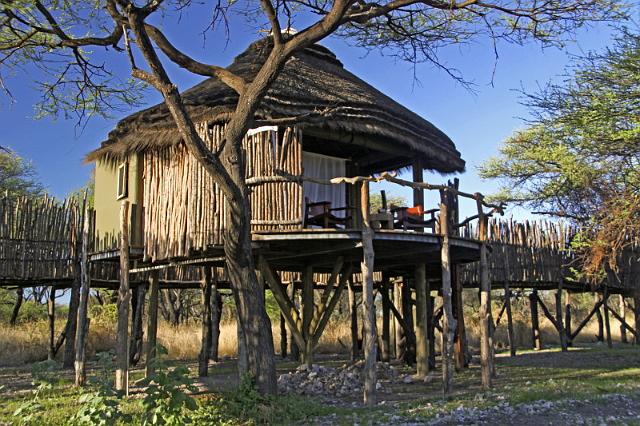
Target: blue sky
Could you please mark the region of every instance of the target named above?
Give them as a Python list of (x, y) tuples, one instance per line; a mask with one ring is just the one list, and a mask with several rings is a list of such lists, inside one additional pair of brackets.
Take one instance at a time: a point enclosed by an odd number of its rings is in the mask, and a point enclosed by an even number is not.
[[(489, 193), (497, 188), (497, 183), (481, 181), (477, 176), (476, 167), (489, 157), (496, 154), (501, 141), (523, 125), (519, 117), (527, 117), (527, 112), (518, 102), (519, 96), (516, 90), (522, 87), (531, 90), (562, 73), (569, 60), (569, 55), (602, 48), (610, 42), (612, 33), (606, 25), (600, 24), (577, 33), (576, 43), (569, 44), (565, 50), (543, 49), (534, 44), (522, 46), (499, 44), (499, 56), (493, 87), (490, 83), (494, 65), (493, 49), (489, 42), (481, 39), (470, 45), (450, 48), (441, 52), (441, 59), (462, 71), (466, 79), (476, 83), (475, 93), (471, 93), (440, 70), (428, 64), (418, 65), (414, 72), (412, 65), (383, 55), (378, 52), (367, 52), (350, 46), (342, 40), (332, 38), (321, 42), (334, 51), (347, 69), (430, 121), (450, 136), (467, 162), (467, 172), (460, 176), (462, 188), (467, 191)], [(62, 197), (85, 183), (93, 166), (82, 163), (85, 154), (98, 146), (118, 120), (129, 114), (125, 112), (116, 113), (112, 119), (92, 119), (83, 131), (77, 130), (75, 121), (49, 118), (34, 120), (33, 106), (40, 94), (34, 89), (33, 76), (26, 73), (8, 80), (14, 98), (13, 102), (4, 97), (0, 102), (0, 145), (9, 147), (23, 157), (32, 161), (41, 179), (53, 196)], [(205, 62), (226, 65), (252, 41), (262, 36), (254, 26), (240, 23), (241, 17), (233, 17), (228, 44), (222, 32), (210, 33), (205, 44), (200, 34), (205, 25), (206, 16), (197, 11), (183, 16), (179, 22), (174, 18), (165, 19), (161, 24), (176, 46)], [(182, 91), (200, 81), (199, 77), (171, 68), (171, 76)], [(447, 179), (439, 175), (426, 175), (427, 182), (443, 183)], [(156, 103), (161, 99), (156, 93), (148, 92), (148, 106)], [(124, 62), (115, 64), (115, 69), (126, 75), (128, 66)], [(392, 188), (390, 192), (405, 195), (409, 192)], [(435, 193), (426, 199), (435, 203)], [(524, 212), (515, 210), (513, 215), (522, 216)]]

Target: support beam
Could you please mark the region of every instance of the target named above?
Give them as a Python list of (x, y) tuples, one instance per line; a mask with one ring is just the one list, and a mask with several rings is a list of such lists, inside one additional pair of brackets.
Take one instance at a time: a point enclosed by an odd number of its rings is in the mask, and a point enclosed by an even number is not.
[(133, 317), (131, 335), (129, 360), (131, 366), (136, 366), (142, 356), (143, 342), (143, 317), (146, 286), (141, 285), (136, 288), (135, 296), (132, 300), (132, 305)]
[(401, 300), (402, 318), (405, 325), (404, 337), (405, 341), (404, 347), (403, 358), (406, 364), (412, 366), (416, 361), (415, 331), (414, 322), (413, 309), (411, 299), (411, 293), (408, 278), (404, 276), (401, 289)]
[(381, 354), (381, 360), (384, 362), (389, 362), (391, 357), (391, 326), (390, 324), (391, 320), (389, 302), (390, 302), (389, 295), (389, 290), (390, 286), (388, 274), (384, 273), (381, 287), (379, 290), (382, 294), (382, 311)]
[[(626, 319), (626, 309), (625, 298), (623, 294), (619, 294), (619, 305), (620, 317), (624, 319)], [(626, 333), (627, 329), (625, 326), (626, 322), (621, 322), (620, 326), (620, 330), (621, 342), (625, 344), (628, 343), (627, 335)]]
[(282, 313), (279, 316), (279, 320), (280, 342), (280, 354), (282, 359), (285, 359), (288, 355), (288, 343), (286, 322)]
[[(403, 359), (405, 354), (406, 348), (406, 342), (403, 328), (400, 323), (400, 319), (394, 315), (395, 343), (395, 359), (399, 360)], [(396, 307), (402, 307), (402, 285), (403, 285), (401, 281), (395, 281), (394, 285), (393, 298), (393, 305)]]
[(442, 192), (441, 196), (440, 211), (440, 234), (442, 235), (441, 256), (441, 265), (443, 308), (443, 319), (442, 346), (443, 394), (447, 395), (452, 392), (453, 384), (453, 344), (456, 322), (453, 316), (452, 302), (451, 272), (449, 216), (448, 206), (446, 192)]
[(612, 308), (610, 306), (604, 305), (607, 310), (620, 322), (620, 325), (621, 329), (629, 330), (632, 334), (635, 338), (636, 337), (635, 335), (636, 331), (629, 325), (623, 317), (622, 317)]
[(605, 287), (604, 298), (604, 317), (605, 323), (606, 339), (608, 348), (612, 349), (612, 339), (611, 334), (608, 304), (609, 294)]
[(218, 288), (219, 284), (216, 274), (213, 273), (211, 289), (211, 333), (210, 358), (213, 362), (219, 362), (219, 344), (221, 331), (220, 330), (220, 325), (222, 317), (222, 311), (223, 307), (222, 296)]
[(376, 403), (376, 371), (377, 339), (375, 311), (373, 293), (374, 254), (373, 241), (373, 232), (370, 225), (369, 218), (369, 181), (361, 182), (361, 200), (363, 256), (360, 269), (362, 273), (363, 297), (364, 346), (365, 363), (363, 372), (364, 378), (364, 404), (368, 406), (374, 406)]
[(311, 266), (307, 266), (303, 272), (303, 277), (302, 304), (303, 308), (302, 319), (302, 334), (305, 341), (305, 345), (302, 349), (304, 361), (309, 368), (311, 368), (313, 361), (313, 351), (311, 333), (311, 327), (314, 311), (314, 299), (313, 276), (313, 270)]
[(356, 361), (359, 355), (358, 322), (358, 316), (357, 307), (356, 294), (354, 290), (354, 286), (351, 280), (349, 280), (348, 288), (349, 292), (350, 323), (351, 339), (351, 357), (352, 361)]
[(572, 332), (572, 324), (571, 301), (572, 294), (568, 291), (566, 292), (565, 307), (565, 319), (564, 323), (567, 342), (567, 346), (572, 346), (573, 343), (571, 338)]
[(567, 338), (563, 322), (563, 306), (562, 302), (563, 282), (562, 274), (560, 274), (559, 284), (555, 296), (556, 318), (556, 326), (559, 336), (560, 344), (562, 352), (567, 352), (568, 350)]
[(604, 342), (604, 324), (603, 319), (600, 308), (602, 304), (603, 300), (599, 293), (594, 293), (594, 306), (599, 306), (595, 312), (597, 320), (598, 326), (596, 338), (597, 342)]
[(589, 313), (572, 333), (570, 339), (571, 341), (575, 340), (575, 339), (581, 331), (586, 325), (592, 317), (594, 314), (599, 313), (601, 307), (603, 303), (603, 299), (596, 299), (596, 302), (593, 308)]
[(86, 367), (85, 363), (86, 337), (88, 333), (89, 324), (87, 315), (89, 302), (91, 278), (90, 271), (90, 264), (88, 261), (89, 237), (90, 221), (88, 212), (85, 210), (82, 238), (80, 272), (80, 286), (79, 303), (77, 315), (75, 346), (75, 360), (74, 364), (75, 370), (75, 386), (83, 386), (86, 382)]
[(145, 361), (145, 376), (148, 378), (155, 374), (155, 369), (154, 362), (156, 355), (156, 351), (158, 331), (158, 295), (160, 288), (159, 271), (155, 270), (149, 272), (149, 309), (147, 313), (147, 355)]
[(425, 264), (417, 264), (414, 269), (414, 280), (416, 296), (416, 324), (415, 328), (416, 344), (416, 372), (418, 377), (425, 377), (429, 371), (428, 354), (428, 333), (427, 310), (427, 297), (426, 268)]
[(516, 342), (514, 332), (513, 320), (511, 302), (511, 292), (509, 282), (505, 280), (505, 287), (504, 294), (507, 319), (507, 332), (508, 340), (510, 351), (510, 356), (515, 358), (517, 351)]
[(634, 302), (634, 307), (633, 311), (634, 315), (634, 327), (636, 332), (634, 341), (635, 345), (640, 345), (640, 290), (635, 289), (633, 296)]
[(202, 306), (201, 311), (201, 320), (202, 324), (201, 331), (201, 349), (199, 355), (199, 377), (204, 377), (208, 376), (208, 369), (211, 341), (211, 284), (212, 280), (211, 267), (206, 266), (201, 268), (202, 279), (201, 284), (201, 302)]
[(533, 290), (529, 297), (531, 315), (532, 335), (532, 345), (535, 350), (542, 350), (542, 344), (539, 325), (538, 302), (537, 290)]
[(436, 369), (435, 344), (435, 322), (434, 311), (435, 297), (431, 296), (429, 281), (427, 283), (428, 286), (427, 291), (427, 320), (428, 324), (429, 354), (428, 356), (429, 360), (429, 365), (430, 369)]
[(55, 300), (56, 290), (52, 285), (49, 290), (49, 293), (47, 301), (48, 330), (48, 354), (47, 356), (48, 360), (53, 360), (56, 354), (55, 343)]
[(129, 202), (124, 200), (121, 204), (120, 217), (120, 229), (121, 233), (120, 246), (120, 284), (118, 292), (117, 309), (118, 307), (116, 346), (116, 373), (115, 388), (128, 396), (129, 339), (128, 338), (129, 316), (129, 310), (131, 294), (129, 283)]

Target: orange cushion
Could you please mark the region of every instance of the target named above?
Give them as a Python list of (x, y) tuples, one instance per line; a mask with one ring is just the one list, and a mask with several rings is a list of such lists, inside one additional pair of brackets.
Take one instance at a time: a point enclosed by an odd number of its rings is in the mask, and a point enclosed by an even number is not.
[(417, 216), (421, 216), (424, 215), (424, 210), (422, 205), (418, 205), (414, 207), (407, 208), (407, 213), (411, 215)]

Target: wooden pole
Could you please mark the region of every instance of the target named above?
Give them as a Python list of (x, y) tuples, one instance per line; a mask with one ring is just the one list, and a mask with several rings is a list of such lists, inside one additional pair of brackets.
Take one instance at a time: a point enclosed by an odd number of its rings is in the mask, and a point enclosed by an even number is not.
[[(301, 355), (299, 346), (293, 336), (294, 331), (290, 326), (289, 331), (292, 337), (290, 345), (291, 353), (291, 359), (299, 361)], [(292, 304), (292, 308), (296, 310), (300, 307), (298, 291), (296, 290), (294, 282), (289, 285), (290, 297)]]
[(304, 362), (306, 363), (307, 367), (311, 368), (313, 361), (313, 347), (311, 326), (314, 310), (314, 294), (313, 271), (312, 266), (306, 266), (302, 276), (303, 281), (302, 300), (303, 307), (302, 322), (303, 325), (302, 332), (305, 342), (305, 347), (301, 349), (303, 353)]
[(204, 377), (208, 376), (208, 367), (211, 342), (211, 301), (211, 267), (206, 266), (202, 268), (202, 279), (201, 283), (202, 305), (201, 319), (202, 323), (201, 340), (201, 348), (199, 356), (199, 377)]
[(533, 290), (529, 297), (530, 307), (531, 313), (532, 335), (532, 345), (535, 350), (542, 350), (542, 344), (539, 325), (538, 304), (537, 306), (538, 301), (537, 290)]
[(435, 297), (431, 296), (429, 281), (427, 281), (428, 288), (427, 289), (427, 312), (428, 332), (429, 366), (430, 369), (435, 369), (436, 365), (435, 346), (435, 326), (434, 311)]
[(563, 321), (563, 306), (562, 301), (563, 283), (563, 279), (560, 273), (558, 288), (555, 295), (556, 315), (556, 326), (559, 336), (560, 344), (562, 352), (567, 352), (568, 350), (567, 336), (564, 328)]
[(124, 200), (121, 204), (120, 217), (120, 230), (121, 234), (120, 255), (120, 283), (117, 302), (118, 308), (116, 345), (116, 377), (115, 386), (117, 391), (122, 391), (128, 397), (128, 385), (129, 341), (128, 337), (129, 315), (129, 310), (131, 294), (129, 283), (129, 202)]
[(514, 332), (513, 320), (511, 304), (511, 293), (509, 283), (508, 281), (505, 281), (505, 291), (504, 293), (506, 310), (507, 320), (507, 329), (508, 339), (510, 350), (510, 356), (514, 357), (517, 353), (517, 349), (516, 344)]
[(350, 320), (351, 342), (351, 357), (352, 361), (357, 361), (359, 354), (358, 331), (358, 317), (356, 296), (353, 284), (349, 279), (348, 287), (348, 291), (350, 311)]
[(459, 269), (457, 265), (453, 265), (452, 270), (452, 286), (453, 294), (452, 298), (453, 308), (455, 314), (456, 324), (456, 330), (454, 338), (454, 350), (456, 370), (460, 371), (468, 366), (467, 357), (466, 332), (465, 327), (462, 283), (459, 278)]
[(382, 287), (380, 290), (386, 294), (382, 298), (382, 336), (381, 359), (384, 362), (389, 362), (390, 360), (391, 343), (390, 339), (391, 335), (390, 316), (389, 279), (387, 274), (383, 274)]
[(571, 296), (572, 296), (571, 292), (567, 291), (566, 293), (565, 306), (565, 323), (564, 321), (566, 336), (567, 334), (567, 346), (572, 346), (572, 337), (571, 339), (572, 331), (572, 325), (571, 302)]
[(409, 281), (407, 277), (403, 277), (403, 281), (401, 289), (402, 317), (407, 328), (405, 329), (403, 334), (405, 341), (403, 346), (404, 350), (403, 355), (403, 359), (407, 365), (413, 365), (416, 361), (415, 331), (413, 311)]
[(373, 239), (373, 232), (370, 226), (369, 217), (369, 182), (366, 181), (361, 183), (361, 200), (362, 230), (363, 257), (361, 265), (363, 293), (364, 343), (364, 348), (365, 362), (363, 374), (364, 374), (364, 404), (370, 406), (374, 406), (376, 402), (376, 358), (377, 354), (376, 323), (373, 290), (374, 256)]
[(147, 318), (147, 337), (145, 374), (147, 378), (154, 376), (155, 372), (154, 360), (156, 356), (157, 336), (158, 309), (159, 289), (159, 270), (152, 270), (149, 275), (149, 304)]
[[(604, 342), (604, 324), (602, 314), (599, 306), (595, 313), (597, 320), (598, 324), (598, 328), (596, 338), (597, 342)], [(594, 293), (594, 305), (596, 305), (603, 300), (599, 293)]]
[[(619, 313), (621, 317), (621, 318), (626, 319), (626, 311), (625, 298), (623, 294), (619, 294)], [(621, 343), (628, 343), (628, 341), (626, 332), (627, 332), (625, 325), (621, 323), (620, 325), (620, 329)]]
[(49, 295), (47, 301), (48, 328), (48, 360), (53, 360), (55, 357), (55, 300), (56, 290), (52, 285), (49, 291)]
[(429, 356), (428, 339), (427, 301), (426, 267), (425, 264), (417, 264), (414, 269), (414, 278), (416, 297), (416, 323), (415, 327), (416, 343), (416, 369), (418, 377), (425, 377), (429, 371), (428, 354)]
[(491, 285), (489, 276), (488, 251), (487, 247), (488, 229), (487, 217), (484, 215), (482, 199), (478, 193), (477, 206), (479, 218), (478, 231), (478, 237), (481, 243), (480, 250), (480, 331), (481, 339), (480, 346), (482, 374), (482, 385), (484, 389), (488, 389), (492, 387), (493, 365), (492, 343), (491, 334), (491, 305), (490, 295)]
[(634, 327), (636, 331), (634, 341), (635, 345), (640, 345), (640, 290), (635, 290), (633, 295), (634, 303)]
[(605, 287), (604, 298), (604, 305), (605, 309), (603, 310), (605, 323), (606, 336), (607, 344), (608, 348), (612, 348), (612, 341), (610, 325), (609, 312), (607, 308), (608, 306), (608, 302), (609, 296), (608, 292)]
[(443, 393), (446, 395), (452, 391), (453, 385), (453, 343), (456, 324), (452, 310), (451, 266), (449, 234), (450, 236), (447, 197), (443, 191), (444, 198), (440, 204), (440, 233), (442, 237), (441, 254), (442, 293), (443, 301), (442, 347), (443, 381)]
[(136, 302), (132, 304), (133, 317), (130, 343), (129, 358), (130, 365), (136, 366), (142, 355), (143, 339), (143, 318), (145, 295), (146, 289), (144, 285), (139, 285), (136, 290), (135, 297), (131, 300)]
[(283, 315), (281, 313), (279, 316), (280, 345), (280, 350), (281, 358), (285, 359), (288, 354), (288, 344), (287, 329), (285, 320)]
[(77, 315), (75, 346), (75, 360), (74, 364), (75, 370), (75, 386), (83, 386), (86, 382), (85, 349), (85, 343), (89, 325), (87, 316), (90, 291), (90, 265), (88, 261), (90, 216), (87, 208), (85, 213), (82, 236), (81, 257), (80, 270), (81, 268), (80, 281), (80, 288), (79, 303)]
[(217, 276), (214, 275), (212, 280), (211, 291), (211, 332), (210, 359), (214, 362), (219, 362), (220, 322), (221, 324), (223, 306), (222, 297), (218, 289)]
[[(398, 319), (394, 315), (395, 343), (395, 359), (398, 360), (403, 359), (405, 354), (406, 348), (406, 342), (405, 337), (404, 330), (400, 323)], [(394, 301), (393, 303), (397, 309), (399, 306), (402, 310), (402, 285), (403, 285), (401, 281), (395, 281), (394, 286), (394, 291), (393, 293)]]

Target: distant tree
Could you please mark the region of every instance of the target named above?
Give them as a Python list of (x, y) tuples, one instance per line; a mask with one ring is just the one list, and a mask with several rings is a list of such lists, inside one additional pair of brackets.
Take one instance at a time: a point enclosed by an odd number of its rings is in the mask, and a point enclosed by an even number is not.
[(7, 149), (2, 149), (0, 152), (0, 195), (4, 196), (6, 194), (12, 197), (17, 196), (39, 196), (44, 194), (45, 188), (38, 180), (37, 174), (31, 162), (25, 160), (17, 154)]
[[(396, 207), (403, 207), (407, 205), (407, 200), (402, 196), (398, 196), (390, 194), (386, 195), (387, 210)], [(383, 206), (382, 197), (381, 193), (375, 193), (370, 195), (370, 212), (377, 213)]]
[[(224, 237), (227, 272), (234, 294), (247, 349), (247, 365), (260, 390), (267, 393), (276, 392), (276, 375), (272, 335), (264, 304), (263, 290), (256, 274), (251, 247), (249, 189), (246, 185), (242, 141), (248, 129), (260, 125), (253, 118), (260, 103), (286, 63), (294, 54), (333, 34), (349, 38), (367, 48), (382, 49), (414, 62), (427, 61), (443, 68), (461, 81), (459, 76), (439, 60), (438, 51), (444, 47), (468, 42), (480, 37), (515, 43), (536, 40), (546, 45), (561, 45), (573, 31), (590, 22), (617, 19), (624, 15), (623, 2), (616, 0), (497, 0), (493, 1), (389, 0), (378, 2), (347, 0), (322, 1), (310, 0), (213, 1), (211, 7), (213, 20), (209, 28), (230, 18), (226, 13), (234, 6), (272, 32), (270, 49), (264, 64), (256, 64), (256, 76), (249, 82), (225, 68), (199, 61), (173, 45), (160, 25), (162, 16), (179, 15), (201, 3), (188, 0), (161, 1), (101, 0), (88, 1), (2, 0), (0, 39), (0, 70), (16, 71), (27, 65), (39, 67), (44, 73), (38, 79), (43, 95), (40, 111), (47, 114), (76, 114), (80, 120), (88, 116), (111, 113), (115, 107), (137, 102), (141, 81), (161, 92), (187, 149), (219, 186), (227, 200), (228, 224)], [(169, 76), (161, 56), (191, 73), (218, 79), (238, 93), (237, 107), (227, 123), (221, 152), (212, 152), (200, 137), (176, 87)], [(115, 75), (109, 64), (129, 59), (133, 79)], [(285, 125), (299, 122), (302, 117), (274, 117), (269, 124)], [(309, 25), (293, 35), (288, 30), (296, 20)], [(94, 54), (102, 48), (108, 49), (108, 60)], [(304, 117), (309, 121), (331, 113), (319, 110), (318, 117)], [(212, 56), (210, 50), (205, 50), (208, 62)]]
[(87, 199), (87, 203), (88, 207), (93, 208), (94, 203), (95, 185), (95, 170), (92, 170), (88, 180), (83, 186), (75, 190), (68, 194), (67, 198), (75, 198), (81, 202), (86, 195)]
[(621, 251), (640, 236), (640, 34), (624, 29), (613, 46), (601, 53), (593, 53), (577, 58), (569, 69), (564, 82), (560, 84), (549, 84), (536, 94), (525, 94), (525, 103), (533, 114), (528, 128), (517, 132), (505, 141), (498, 156), (487, 161), (480, 169), (481, 177), (501, 179), (503, 186), (495, 198), (531, 208), (542, 214), (565, 218), (582, 226), (585, 231), (581, 236), (580, 245), (585, 251), (585, 272), (600, 278), (606, 267), (615, 269)]

